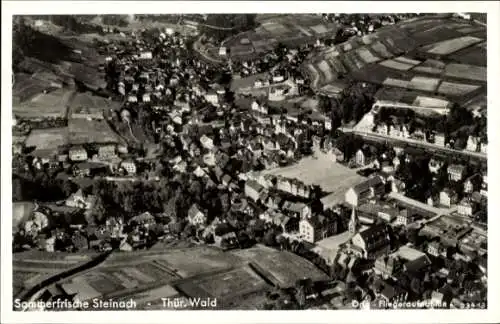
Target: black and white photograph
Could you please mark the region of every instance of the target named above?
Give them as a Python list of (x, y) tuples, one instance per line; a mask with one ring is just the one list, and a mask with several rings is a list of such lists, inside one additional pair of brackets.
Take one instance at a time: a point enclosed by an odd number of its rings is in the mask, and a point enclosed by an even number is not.
[[(267, 13), (265, 1), (238, 9), (238, 2), (221, 2), (194, 7), (187, 1), (161, 12), (167, 2), (151, 2), (141, 10), (139, 2), (110, 2), (101, 13), (97, 1), (80, 13), (78, 0), (59, 13), (57, 0), (48, 8), (38, 0), (38, 9), (23, 11), (25, 4), (11, 4), (9, 20), (1, 25), (10, 47), (2, 47), (4, 56), (11, 56), (7, 66), (2, 63), (2, 117), (2, 270), (2, 309), (24, 322), (29, 314), (31, 323), (77, 311), (86, 312), (64, 317), (67, 321), (97, 320), (111, 312), (108, 321), (149, 320), (146, 310), (188, 322), (187, 313), (200, 322), (212, 316), (200, 311), (264, 311), (261, 320), (277, 319), (276, 314), (321, 314), (323, 321), (336, 321), (336, 310), (350, 311), (366, 322), (376, 312), (384, 322), (411, 321), (428, 312), (434, 314), (456, 312), (455, 320), (480, 320), (473, 312), (485, 312), (484, 322), (500, 318), (493, 313), (498, 303), (488, 271), (497, 257), (495, 249), (489, 261), (488, 242), (499, 229), (488, 225), (498, 213), (489, 204), (496, 192), (488, 193), (488, 178), (499, 179), (494, 163), (488, 169), (488, 158), (495, 155), (493, 130), (499, 121), (488, 120), (488, 107), (500, 105), (491, 77), (498, 78), (498, 61), (492, 70), (488, 63), (498, 59), (498, 17), (498, 2), (463, 10), (441, 1), (441, 10), (419, 12), (419, 6), (385, 4), (379, 13), (377, 1), (343, 11), (334, 2), (293, 14), (295, 3), (276, 2)], [(416, 311), (412, 318), (392, 315), (402, 310)], [(235, 313), (231, 324), (246, 319)]]

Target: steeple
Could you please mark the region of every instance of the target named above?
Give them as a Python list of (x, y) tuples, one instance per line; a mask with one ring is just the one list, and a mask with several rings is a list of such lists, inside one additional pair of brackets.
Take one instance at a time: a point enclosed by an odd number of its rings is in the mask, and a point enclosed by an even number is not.
[(355, 234), (358, 228), (358, 222), (355, 210), (355, 208), (352, 208), (352, 211), (350, 220), (348, 225), (348, 229), (351, 234)]

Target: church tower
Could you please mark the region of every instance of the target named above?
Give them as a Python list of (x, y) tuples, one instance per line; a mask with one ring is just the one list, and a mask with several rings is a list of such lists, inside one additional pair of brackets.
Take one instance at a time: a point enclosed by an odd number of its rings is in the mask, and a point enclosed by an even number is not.
[(358, 222), (354, 206), (352, 209), (351, 217), (349, 222), (348, 227), (349, 232), (353, 235), (355, 234), (358, 228)]

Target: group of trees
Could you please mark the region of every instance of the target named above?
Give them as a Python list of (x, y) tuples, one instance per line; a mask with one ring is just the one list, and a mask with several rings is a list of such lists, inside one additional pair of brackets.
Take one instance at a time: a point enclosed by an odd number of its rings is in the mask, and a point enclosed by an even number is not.
[(353, 121), (358, 122), (367, 112), (371, 110), (374, 100), (374, 95), (378, 89), (377, 85), (358, 82), (351, 82), (344, 92), (341, 98), (332, 98), (324, 96), (319, 96), (319, 109), (328, 116), (332, 116), (333, 123), (337, 127), (342, 124), (346, 124)]
[(200, 32), (219, 41), (221, 41), (230, 36), (236, 34), (240, 32), (249, 30), (255, 27), (257, 23), (255, 17), (256, 19), (256, 14), (210, 14), (205, 22), (200, 25)]

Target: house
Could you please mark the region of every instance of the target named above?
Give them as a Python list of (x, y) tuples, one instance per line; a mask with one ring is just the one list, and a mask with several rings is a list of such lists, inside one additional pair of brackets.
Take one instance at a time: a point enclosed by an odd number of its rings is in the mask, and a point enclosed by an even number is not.
[(453, 181), (461, 181), (465, 173), (466, 168), (465, 167), (465, 166), (457, 164), (453, 164), (448, 167), (447, 172), (450, 180)]
[(227, 187), (228, 187), (232, 179), (230, 175), (226, 174), (222, 177), (222, 184)]
[(337, 162), (343, 162), (344, 160), (344, 153), (337, 148), (334, 148), (332, 152), (333, 153), (334, 161)]
[(477, 210), (478, 205), (470, 199), (468, 198), (463, 198), (460, 202), (457, 207), (457, 211), (460, 215), (468, 217), (472, 217), (472, 216)]
[(325, 238), (335, 235), (337, 232), (337, 223), (336, 219), (330, 218), (323, 215), (316, 215), (310, 217), (302, 218), (299, 224), (299, 232), (302, 238), (306, 241), (310, 243), (314, 243)]
[(206, 215), (202, 212), (197, 204), (193, 204), (188, 211), (188, 220), (191, 225), (199, 226), (200, 225), (204, 225), (206, 222)]
[(145, 102), (150, 102), (151, 100), (150, 94), (149, 93), (145, 93), (144, 95), (143, 93), (142, 101)]
[(418, 218), (418, 214), (414, 211), (412, 210), (404, 209), (402, 210), (401, 210), (398, 216), (396, 221), (398, 225), (406, 226), (414, 222)]
[(482, 142), (480, 145), (480, 152), (484, 154), (487, 154), (488, 146), (489, 145), (485, 142)]
[(200, 137), (200, 142), (203, 147), (209, 150), (212, 150), (214, 147), (213, 140), (206, 135), (205, 134)]
[(256, 181), (254, 180), (247, 180), (245, 184), (244, 192), (246, 196), (250, 198), (254, 201), (256, 202), (259, 200), (261, 192), (266, 189)]
[(390, 248), (390, 237), (389, 230), (388, 226), (384, 224), (370, 226), (369, 228), (357, 233), (352, 239), (352, 244), (356, 247), (362, 251), (362, 256), (365, 258), (372, 258), (377, 256), (381, 254), (387, 254)]
[(219, 49), (219, 56), (226, 56), (227, 54), (227, 48), (223, 46), (222, 45)]
[(129, 101), (127, 102), (133, 103), (137, 103), (138, 101), (137, 96), (133, 95), (130, 95), (127, 100)]
[(479, 174), (475, 174), (467, 178), (464, 182), (464, 193), (468, 194), (472, 194), (471, 193), (478, 190), (482, 182), (482, 178), (480, 174), (478, 173)]
[(385, 191), (385, 185), (382, 177), (378, 175), (377, 176), (370, 178), (359, 184), (349, 189), (345, 194), (345, 201), (352, 206), (357, 206), (364, 200), (374, 198), (375, 196), (383, 194)]
[(355, 161), (356, 165), (360, 166), (361, 167), (366, 165), (366, 162), (367, 160), (365, 152), (361, 149), (360, 149), (356, 152), (355, 157)]
[(95, 196), (91, 195), (90, 195), (86, 197), (83, 192), (81, 188), (78, 191), (72, 194), (66, 199), (65, 204), (66, 206), (71, 207), (78, 208), (91, 209), (95, 200)]
[(469, 136), (467, 141), (466, 148), (467, 151), (476, 152), (478, 151), (480, 144), (480, 139), (477, 137), (473, 136)]
[(440, 147), (444, 147), (445, 145), (445, 138), (444, 134), (435, 134), (434, 137), (434, 144), (440, 146)]
[(214, 235), (214, 240), (216, 245), (224, 250), (227, 250), (237, 248), (239, 244), (236, 234), (233, 230), (229, 232), (221, 235)]
[(438, 241), (433, 241), (429, 243), (427, 249), (427, 253), (435, 257), (446, 257), (446, 248)]
[(156, 221), (153, 215), (152, 216), (150, 212), (145, 212), (143, 213), (133, 217), (129, 220), (129, 225), (132, 224), (146, 227), (146, 228), (156, 223)]
[(435, 159), (433, 158), (431, 158), (429, 162), (429, 171), (432, 173), (437, 174), (439, 170), (440, 170), (443, 165), (443, 162)]
[(104, 160), (116, 157), (116, 145), (112, 144), (107, 144), (109, 145), (103, 145), (98, 148), (98, 157), (103, 160)]
[(142, 52), (139, 54), (139, 58), (142, 60), (148, 60), (153, 58), (152, 52), (148, 51), (144, 52)]
[(452, 204), (456, 204), (458, 199), (458, 197), (457, 193), (448, 188), (446, 188), (440, 192), (439, 197), (439, 204), (445, 207), (450, 208)]
[(481, 185), (480, 194), (486, 197), (487, 197), (488, 183), (487, 175), (485, 172), (482, 176), (482, 181)]
[(405, 194), (406, 185), (404, 181), (397, 179), (393, 179), (391, 182), (391, 191), (393, 192)]
[(81, 146), (75, 146), (69, 149), (69, 159), (72, 161), (78, 162), (79, 161), (84, 161), (88, 159), (87, 151)]
[(300, 219), (309, 218), (311, 215), (311, 208), (307, 205), (304, 203), (296, 203), (288, 201), (285, 201), (282, 206), (282, 209), (284, 213), (289, 215), (293, 217), (300, 218)]
[(72, 168), (72, 172), (75, 177), (88, 177), (96, 174), (99, 172), (103, 172), (107, 169), (105, 164), (95, 163), (86, 162), (82, 162), (80, 163), (74, 164)]
[(137, 168), (135, 162), (131, 160), (125, 160), (120, 163), (120, 168), (122, 168), (128, 173), (126, 174), (132, 175), (136, 174), (137, 170)]
[(218, 106), (219, 104), (218, 96), (217, 93), (212, 91), (205, 94), (205, 100), (215, 106)]
[(391, 277), (395, 274), (403, 270), (403, 265), (404, 263), (402, 259), (397, 256), (391, 255), (382, 255), (377, 258), (374, 265), (374, 270), (376, 274), (382, 275), (385, 279)]

